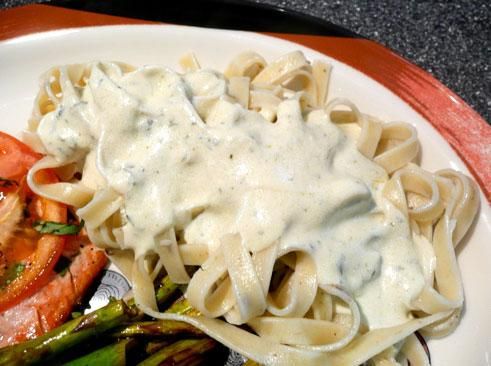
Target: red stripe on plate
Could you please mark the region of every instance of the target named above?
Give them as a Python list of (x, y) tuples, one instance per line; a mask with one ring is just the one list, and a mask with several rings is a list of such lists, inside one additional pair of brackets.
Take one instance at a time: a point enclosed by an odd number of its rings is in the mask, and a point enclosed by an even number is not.
[(458, 96), (428, 73), (399, 56), (388, 49), (370, 40), (330, 37), (281, 34), (271, 34), (271, 35), (307, 46), (347, 64), (357, 69), (386, 87), (405, 101), (432, 124), (449, 143), (466, 164), (480, 185), (489, 201), (491, 201), (491, 126)]

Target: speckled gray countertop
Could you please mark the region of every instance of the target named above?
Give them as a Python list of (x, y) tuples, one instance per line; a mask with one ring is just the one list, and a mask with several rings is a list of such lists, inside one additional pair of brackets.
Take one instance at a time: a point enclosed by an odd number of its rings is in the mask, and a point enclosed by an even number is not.
[[(491, 79), (489, 63), (491, 56), (491, 41), (490, 20), (491, 6), (489, 0), (446, 1), (412, 0), (406, 1), (390, 0), (249, 0), (279, 6), (315, 16), (349, 29), (361, 35), (376, 41), (392, 49), (397, 53), (428, 71), (459, 95), (489, 122), (491, 105)], [(36, 2), (32, 0), (0, 0), (0, 8)]]
[(356, 0), (352, 1), (338, 0), (255, 0), (255, 1), (289, 8), (318, 17), (349, 29), (359, 34), (382, 44), (431, 73), (438, 79), (459, 95), (489, 122), (491, 102), (491, 77), (490, 73), (491, 45), (490, 18), (491, 2), (485, 0), (473, 1), (446, 1)]

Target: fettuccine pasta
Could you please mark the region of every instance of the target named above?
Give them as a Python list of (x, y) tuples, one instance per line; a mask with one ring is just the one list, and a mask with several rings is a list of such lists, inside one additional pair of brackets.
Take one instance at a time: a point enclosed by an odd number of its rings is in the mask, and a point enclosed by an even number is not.
[[(192, 53), (181, 58), (182, 74), (155, 65), (138, 68), (119, 63), (101, 62), (56, 67), (45, 73), (24, 140), (45, 156), (29, 172), (28, 183), (35, 193), (71, 205), (85, 222), (90, 239), (109, 254), (131, 280), (137, 305), (151, 317), (186, 321), (227, 346), (260, 363), (268, 365), (357, 365), (370, 360), (374, 365), (429, 364), (414, 333), (418, 331), (429, 336), (447, 336), (458, 324), (464, 300), (462, 283), (454, 251), (472, 223), (480, 202), (475, 184), (462, 173), (446, 169), (431, 174), (415, 164), (420, 148), (415, 128), (406, 122), (385, 122), (361, 112), (349, 99), (329, 99), (328, 91), (331, 66), (323, 61), (310, 62), (298, 50), (269, 63), (255, 52), (244, 52), (233, 59), (223, 74), (204, 68)], [(201, 315), (187, 316), (158, 312), (152, 281), (164, 270), (175, 283), (187, 285), (186, 297)], [(57, 184), (40, 184), (35, 179), (37, 170), (54, 168), (63, 179)]]

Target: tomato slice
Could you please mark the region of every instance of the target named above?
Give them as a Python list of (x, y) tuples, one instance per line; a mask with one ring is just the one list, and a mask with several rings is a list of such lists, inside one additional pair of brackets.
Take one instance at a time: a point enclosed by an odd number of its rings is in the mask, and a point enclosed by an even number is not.
[(26, 145), (10, 135), (0, 132), (0, 177), (14, 180), (23, 177), (34, 163), (41, 158), (41, 155), (33, 151)]
[[(47, 283), (53, 272), (53, 268), (61, 255), (64, 247), (65, 238), (61, 236), (49, 235), (42, 235), (37, 242), (36, 250), (25, 259), (25, 268), (21, 274), (4, 287), (0, 292), (0, 312), (13, 306), (36, 292)], [(10, 136), (0, 133), (0, 176), (9, 179), (23, 179), (23, 177), (40, 156), (31, 150), (21, 142)], [(65, 205), (33, 194), (29, 189), (26, 194), (32, 198), (37, 217), (42, 220), (60, 222), (66, 222), (67, 210)], [(41, 183), (52, 183), (58, 180), (54, 172), (47, 170), (37, 172), (35, 179)]]

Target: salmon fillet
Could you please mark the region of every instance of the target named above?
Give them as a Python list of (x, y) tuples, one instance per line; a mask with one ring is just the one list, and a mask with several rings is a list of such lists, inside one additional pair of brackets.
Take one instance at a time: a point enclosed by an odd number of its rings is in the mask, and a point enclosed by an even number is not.
[(93, 281), (105, 266), (107, 262), (107, 258), (104, 252), (89, 244), (80, 249), (80, 254), (76, 256), (70, 265), (67, 272), (63, 274), (56, 274), (47, 284), (31, 297), (0, 314), (0, 348), (34, 338), (62, 324), (68, 318), (73, 308), (80, 300)]

